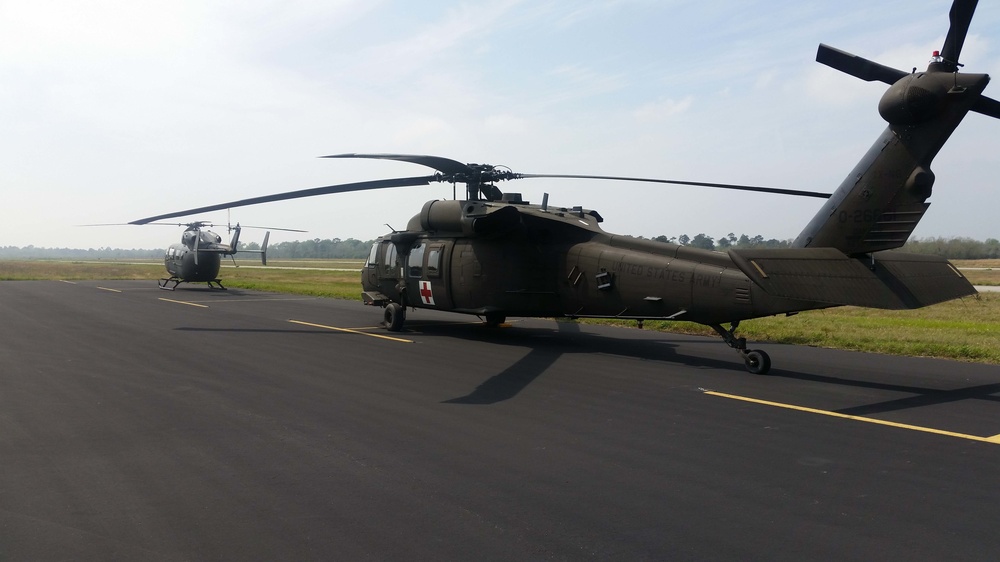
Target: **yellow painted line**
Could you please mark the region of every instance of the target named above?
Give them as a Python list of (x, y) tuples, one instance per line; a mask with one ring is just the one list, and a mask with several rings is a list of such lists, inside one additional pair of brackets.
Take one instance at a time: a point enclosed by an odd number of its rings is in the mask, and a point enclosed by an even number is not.
[(176, 300), (164, 298), (160, 298), (157, 300), (174, 303), (181, 304), (198, 307), (207, 308), (209, 306), (195, 303)]
[(343, 332), (364, 335), (387, 340), (405, 343), (413, 343), (413, 340), (398, 338), (352, 329), (342, 328), (294, 320), (289, 320), (289, 322), (307, 326), (326, 329)]
[(238, 298), (214, 299), (190, 301), (185, 301), (193, 303), (202, 302), (208, 302), (216, 304), (242, 303), (249, 302), (299, 301), (310, 300), (317, 300), (319, 297), (287, 298), (283, 298), (280, 297), (276, 298)]
[(912, 425), (853, 415), (843, 414), (835, 412), (776, 402), (729, 394), (712, 391), (705, 391), (705, 394), (764, 405), (823, 415), (905, 429), (987, 443), (1000, 444), (1000, 435), (995, 435), (991, 437), (984, 437)]
[(119, 293), (123, 292), (120, 290), (110, 288), (102, 287), (99, 286), (95, 288), (102, 290)]

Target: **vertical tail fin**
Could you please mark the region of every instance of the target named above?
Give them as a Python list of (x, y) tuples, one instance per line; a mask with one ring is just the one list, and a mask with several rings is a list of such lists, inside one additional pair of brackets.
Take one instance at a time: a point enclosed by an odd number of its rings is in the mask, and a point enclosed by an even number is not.
[(976, 4), (975, 0), (955, 0), (951, 12), (951, 26), (943, 53), (936, 52), (925, 72), (905, 73), (820, 44), (817, 61), (867, 81), (881, 81), (890, 85), (879, 103), (879, 113), (890, 124), (833, 195), (795, 240), (793, 247), (831, 247), (851, 256), (902, 247), (927, 209), (935, 177), (930, 168), (932, 160), (969, 111), (1000, 118), (1000, 103), (981, 94), (990, 80), (986, 74), (959, 74), (957, 58)]
[(240, 238), (241, 228), (238, 223), (233, 229), (234, 233), (230, 245), (233, 254), (235, 254), (238, 250), (239, 236)]

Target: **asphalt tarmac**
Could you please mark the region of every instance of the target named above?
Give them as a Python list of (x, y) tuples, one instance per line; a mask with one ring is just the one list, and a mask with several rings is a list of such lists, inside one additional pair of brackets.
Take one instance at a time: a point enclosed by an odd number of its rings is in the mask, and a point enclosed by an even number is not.
[(0, 282), (0, 560), (994, 560), (1000, 557), (1000, 484), (1000, 367), (761, 343), (773, 360), (772, 374), (755, 377), (719, 339), (542, 320), (518, 320), (492, 330), (471, 317), (411, 310), (405, 332), (390, 333), (376, 327), (382, 311), (353, 302), (237, 290), (211, 291), (195, 287), (162, 292), (150, 281), (62, 282)]

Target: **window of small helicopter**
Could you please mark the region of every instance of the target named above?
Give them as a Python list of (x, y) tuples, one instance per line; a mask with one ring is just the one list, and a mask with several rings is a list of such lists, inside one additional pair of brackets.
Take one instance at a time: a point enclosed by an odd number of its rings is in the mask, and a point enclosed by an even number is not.
[(366, 267), (376, 267), (377, 263), (377, 256), (379, 248), (379, 243), (373, 244), (366, 262)]
[(425, 251), (425, 243), (419, 243), (412, 248), (408, 260), (408, 268), (410, 277), (418, 278), (422, 277), (423, 269), (422, 265)]
[(201, 242), (209, 244), (215, 243), (221, 243), (221, 236), (213, 232), (209, 231), (200, 231)]
[(441, 245), (437, 245), (429, 247), (427, 254), (427, 263), (426, 268), (427, 276), (435, 278), (440, 276), (440, 263), (443, 246)]

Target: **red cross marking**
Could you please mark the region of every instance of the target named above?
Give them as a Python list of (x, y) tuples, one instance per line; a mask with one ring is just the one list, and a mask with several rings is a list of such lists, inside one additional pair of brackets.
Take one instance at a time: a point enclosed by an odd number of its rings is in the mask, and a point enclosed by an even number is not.
[(433, 305), (435, 304), (432, 291), (430, 281), (421, 281), (419, 293), (423, 304)]

